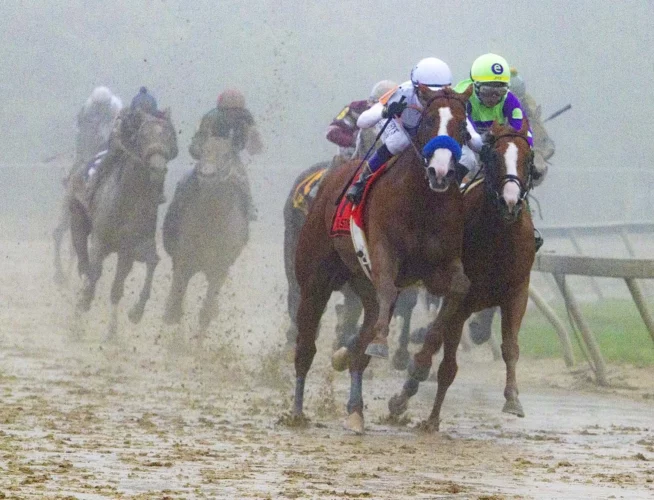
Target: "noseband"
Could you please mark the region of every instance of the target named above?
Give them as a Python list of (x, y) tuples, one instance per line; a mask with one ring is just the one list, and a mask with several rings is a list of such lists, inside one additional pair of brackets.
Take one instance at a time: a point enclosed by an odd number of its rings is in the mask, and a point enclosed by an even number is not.
[[(419, 154), (416, 148), (416, 153), (423, 163), (426, 169), (430, 160), (436, 149), (444, 148), (450, 150), (458, 162), (461, 156), (461, 144), (453, 138), (449, 136), (435, 136), (427, 142)], [(430, 98), (425, 105), (421, 113), (421, 123), (430, 107), (433, 102), (438, 99), (445, 99), (449, 101), (457, 101), (462, 107), (464, 112), (464, 116), (467, 116), (466, 105), (459, 99), (455, 96), (451, 95), (438, 95)], [(462, 127), (465, 132), (466, 129), (466, 121), (464, 120)]]

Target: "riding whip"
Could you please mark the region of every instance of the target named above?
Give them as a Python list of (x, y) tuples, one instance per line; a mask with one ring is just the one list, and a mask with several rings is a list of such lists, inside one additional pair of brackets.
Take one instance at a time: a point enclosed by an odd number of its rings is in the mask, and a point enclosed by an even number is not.
[(545, 123), (557, 117), (567, 111), (571, 109), (571, 104), (569, 104), (555, 112), (544, 120), (543, 119), (543, 123)]
[[(393, 121), (394, 117), (390, 116), (386, 121), (377, 135), (371, 146), (364, 156), (354, 173), (345, 185), (342, 191), (336, 200), (335, 205), (338, 206), (340, 202), (346, 191), (358, 173), (361, 168), (368, 158), (370, 154), (381, 137), (388, 125)], [(399, 102), (403, 103), (406, 97), (402, 96)]]

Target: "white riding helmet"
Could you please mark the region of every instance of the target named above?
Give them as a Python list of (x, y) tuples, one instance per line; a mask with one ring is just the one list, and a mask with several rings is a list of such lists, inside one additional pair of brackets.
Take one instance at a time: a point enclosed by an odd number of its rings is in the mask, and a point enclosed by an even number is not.
[(369, 100), (374, 102), (378, 102), (381, 97), (392, 89), (397, 87), (397, 83), (390, 80), (382, 80), (375, 84), (372, 89), (370, 93)]
[(103, 86), (100, 86), (95, 88), (92, 92), (91, 97), (91, 102), (99, 104), (108, 104), (112, 100), (113, 94), (108, 88)]
[(443, 87), (452, 85), (452, 74), (448, 65), (443, 61), (437, 58), (430, 57), (421, 60), (416, 64), (411, 73), (411, 80), (415, 88), (420, 84), (425, 85), (433, 90), (437, 90)]

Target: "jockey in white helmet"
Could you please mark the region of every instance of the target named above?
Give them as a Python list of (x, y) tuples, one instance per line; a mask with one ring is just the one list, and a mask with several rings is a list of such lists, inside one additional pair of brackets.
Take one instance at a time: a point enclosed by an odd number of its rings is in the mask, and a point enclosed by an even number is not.
[(79, 113), (77, 119), (78, 130), (77, 139), (77, 162), (85, 163), (92, 159), (98, 152), (106, 148), (109, 137), (113, 129), (114, 123), (123, 106), (121, 100), (112, 93), (106, 86), (95, 87)]
[[(359, 203), (367, 180), (371, 175), (394, 156), (405, 150), (410, 144), (410, 140), (417, 132), (424, 103), (419, 91), (419, 85), (424, 85), (434, 91), (452, 85), (452, 74), (448, 65), (444, 61), (430, 56), (418, 62), (411, 71), (411, 79), (398, 87), (390, 94), (382, 96), (379, 101), (359, 117), (357, 124), (362, 129), (373, 127), (385, 118), (400, 117), (402, 126), (394, 120), (389, 123), (382, 137), (383, 143), (364, 165), (359, 179), (348, 189), (346, 196), (353, 203)], [(401, 131), (400, 126), (405, 129)], [(404, 101), (400, 102), (403, 97)]]

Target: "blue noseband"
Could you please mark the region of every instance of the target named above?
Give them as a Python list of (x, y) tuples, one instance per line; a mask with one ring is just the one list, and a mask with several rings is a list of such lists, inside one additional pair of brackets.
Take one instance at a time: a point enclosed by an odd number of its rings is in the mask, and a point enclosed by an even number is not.
[(462, 152), (460, 145), (451, 137), (446, 135), (440, 135), (433, 138), (423, 147), (422, 154), (425, 159), (431, 159), (436, 149), (448, 149), (453, 155), (458, 162), (461, 158)]

